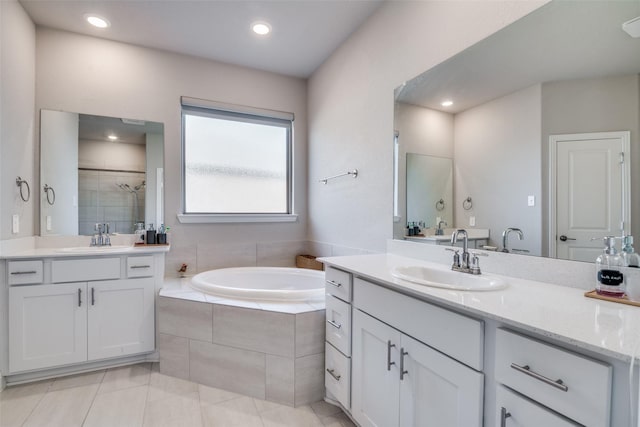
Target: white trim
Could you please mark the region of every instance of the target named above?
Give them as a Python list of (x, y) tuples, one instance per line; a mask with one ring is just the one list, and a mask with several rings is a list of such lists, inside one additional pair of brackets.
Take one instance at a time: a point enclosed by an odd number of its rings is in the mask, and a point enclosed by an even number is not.
[(259, 108), (220, 102), (182, 96), (181, 101), (182, 106), (202, 108), (217, 110), (236, 113), (265, 117), (285, 120), (294, 121), (294, 113)]
[(549, 257), (556, 258), (556, 241), (557, 227), (556, 218), (557, 154), (556, 145), (558, 141), (573, 140), (604, 139), (619, 139), (621, 142), (621, 149), (625, 156), (625, 161), (623, 169), (622, 186), (622, 192), (623, 196), (622, 205), (622, 212), (624, 224), (624, 234), (630, 234), (631, 226), (630, 197), (631, 192), (630, 179), (630, 131), (616, 131), (612, 132), (600, 132), (573, 134), (550, 135), (548, 143), (549, 149), (549, 210), (548, 214), (549, 226), (548, 243), (549, 253)]
[(181, 223), (267, 223), (290, 222), (297, 222), (299, 216), (295, 214), (177, 214), (178, 221)]

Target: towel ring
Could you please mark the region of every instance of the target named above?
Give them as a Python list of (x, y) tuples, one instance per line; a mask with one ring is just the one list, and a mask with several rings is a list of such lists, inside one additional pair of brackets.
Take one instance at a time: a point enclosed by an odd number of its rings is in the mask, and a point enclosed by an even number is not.
[(467, 197), (463, 202), (462, 205), (464, 210), (470, 210), (473, 206), (472, 199), (471, 197)]
[(445, 203), (443, 199), (441, 198), (440, 200), (436, 202), (435, 206), (437, 211), (441, 211), (444, 210), (445, 206)]
[[(16, 179), (16, 184), (19, 188), (20, 197), (24, 202), (28, 202), (30, 198), (30, 189), (29, 185), (27, 181), (22, 179), (19, 175)], [(26, 185), (27, 193), (26, 197), (24, 196), (23, 189)]]
[[(55, 192), (53, 188), (47, 184), (45, 184), (43, 189), (46, 195), (47, 202), (51, 205), (54, 205), (56, 198)], [(52, 199), (51, 197), (52, 194)]]

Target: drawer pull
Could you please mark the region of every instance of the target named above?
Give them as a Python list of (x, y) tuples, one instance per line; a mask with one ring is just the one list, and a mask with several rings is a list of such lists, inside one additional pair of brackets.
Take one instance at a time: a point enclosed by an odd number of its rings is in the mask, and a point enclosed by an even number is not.
[(404, 348), (401, 348), (400, 354), (401, 352), (400, 359), (400, 378), (401, 382), (404, 378), (404, 375), (409, 373), (408, 372), (408, 371), (404, 369), (404, 356), (408, 355), (409, 353), (404, 350)]
[(507, 410), (505, 407), (501, 407), (501, 418), (500, 427), (506, 427), (506, 420), (511, 417), (511, 415)]
[(327, 324), (328, 323), (337, 329), (340, 329), (342, 325), (335, 322), (336, 321), (331, 320), (327, 320)]
[(95, 289), (93, 286), (91, 289), (91, 305), (94, 306), (95, 304)]
[(550, 379), (546, 377), (531, 370), (528, 365), (522, 366), (512, 363), (510, 367), (520, 372), (530, 376), (562, 391), (567, 392), (569, 387), (565, 385), (561, 379), (555, 380)]
[(342, 286), (342, 284), (334, 281), (333, 280), (329, 280), (328, 282), (327, 280), (327, 283), (334, 286), (338, 288)]
[(336, 381), (340, 381), (341, 375), (336, 375), (334, 369), (331, 369), (327, 368), (326, 370)]
[(387, 347), (387, 370), (390, 371), (392, 365), (395, 365), (395, 362), (392, 362), (391, 359), (391, 348), (396, 347), (395, 344), (392, 344), (391, 341), (392, 340), (388, 340)]
[(132, 269), (149, 268), (152, 266), (149, 265), (134, 265), (129, 267)]
[(12, 275), (22, 275), (35, 274), (38, 272), (36, 271), (17, 271), (9, 273)]
[(79, 287), (78, 289), (78, 307), (81, 307), (82, 302), (81, 293), (82, 295), (82, 291)]

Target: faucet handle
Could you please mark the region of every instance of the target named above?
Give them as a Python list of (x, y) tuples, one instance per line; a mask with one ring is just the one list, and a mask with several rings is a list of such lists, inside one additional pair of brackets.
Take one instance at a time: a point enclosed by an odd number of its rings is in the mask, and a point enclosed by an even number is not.
[(471, 263), (470, 268), (470, 273), (476, 275), (482, 274), (479, 265), (479, 260), (478, 253), (472, 253)]
[(450, 248), (445, 248), (445, 250), (454, 252), (453, 259), (452, 268), (459, 268), (460, 266), (460, 257), (459, 250), (454, 249)]

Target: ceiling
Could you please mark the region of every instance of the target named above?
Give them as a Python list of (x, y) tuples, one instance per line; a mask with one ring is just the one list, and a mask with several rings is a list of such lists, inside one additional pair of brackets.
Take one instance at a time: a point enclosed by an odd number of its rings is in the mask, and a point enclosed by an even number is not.
[[(516, 22), (408, 82), (396, 90), (396, 100), (450, 113), (457, 113), (532, 85), (543, 82), (631, 74), (638, 74), (640, 70), (640, 38), (632, 38), (622, 30), (621, 24), (640, 15), (640, 1), (554, 1), (538, 9)], [(444, 109), (439, 103), (450, 98), (455, 104)]]
[[(309, 77), (381, 4), (381, 0), (93, 0), (19, 0), (33, 21), (38, 25), (153, 48), (206, 58), (232, 64), (303, 78)], [(98, 29), (90, 26), (82, 17), (88, 13), (96, 13), (108, 19), (112, 25), (106, 29)], [(262, 37), (253, 34), (249, 26), (256, 21), (267, 21), (272, 27), (272, 33)]]

